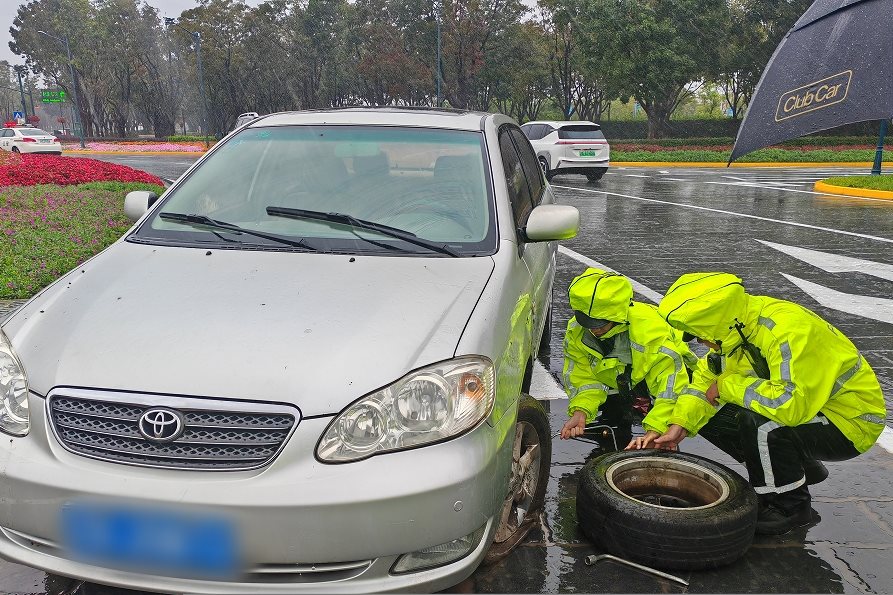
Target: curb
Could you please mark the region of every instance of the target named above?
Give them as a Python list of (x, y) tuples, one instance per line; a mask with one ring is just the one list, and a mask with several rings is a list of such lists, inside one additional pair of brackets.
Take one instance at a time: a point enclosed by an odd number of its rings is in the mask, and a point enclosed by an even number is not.
[(178, 156), (201, 156), (205, 154), (205, 151), (185, 152), (187, 151), (98, 151), (76, 150), (64, 150), (62, 154), (75, 155), (111, 155), (134, 156), (142, 155), (153, 156), (163, 156), (167, 155)]
[[(628, 162), (612, 161), (610, 166), (631, 167), (660, 167), (723, 168), (729, 167), (736, 168), (757, 168), (761, 167), (770, 168), (801, 167), (873, 167), (873, 162), (736, 162), (729, 165), (723, 162), (660, 162), (656, 161)], [(884, 162), (883, 165), (893, 167), (893, 162)]]
[(887, 200), (893, 201), (893, 191), (886, 191), (864, 188), (856, 188), (840, 186), (828, 184), (822, 181), (817, 181), (814, 185), (814, 189), (819, 192), (836, 195)]

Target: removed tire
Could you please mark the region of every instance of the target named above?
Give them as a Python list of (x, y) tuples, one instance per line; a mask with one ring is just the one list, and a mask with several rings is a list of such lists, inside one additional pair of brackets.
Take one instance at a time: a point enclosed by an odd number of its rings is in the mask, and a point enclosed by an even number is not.
[(609, 553), (647, 565), (661, 568), (692, 570), (712, 568), (731, 563), (743, 555), (752, 543), (757, 517), (757, 496), (748, 482), (733, 470), (703, 457), (685, 453), (649, 450), (609, 453), (592, 460), (582, 468), (577, 497), (577, 519), (585, 534)]
[(551, 458), (551, 432), (547, 413), (537, 400), (525, 393), (520, 398), (512, 456), (512, 470), (506, 498), (504, 502), (494, 539), (484, 559), (484, 564), (491, 564), (505, 557), (527, 534), (537, 521), (539, 512), (544, 502)]

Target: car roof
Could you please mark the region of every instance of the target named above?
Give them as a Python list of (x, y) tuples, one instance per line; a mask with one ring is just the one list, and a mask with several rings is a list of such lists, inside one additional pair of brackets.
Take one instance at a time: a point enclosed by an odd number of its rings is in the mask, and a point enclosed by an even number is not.
[(494, 114), (471, 111), (415, 107), (350, 107), (336, 109), (284, 112), (263, 116), (248, 125), (248, 128), (274, 126), (317, 124), (350, 124), (383, 125), (438, 128), (477, 131), (482, 130), (484, 120)]
[(589, 121), (531, 121), (525, 123), (524, 126), (536, 124), (544, 124), (552, 126), (554, 128), (559, 128), (570, 125), (590, 125), (600, 127), (600, 125), (596, 123)]

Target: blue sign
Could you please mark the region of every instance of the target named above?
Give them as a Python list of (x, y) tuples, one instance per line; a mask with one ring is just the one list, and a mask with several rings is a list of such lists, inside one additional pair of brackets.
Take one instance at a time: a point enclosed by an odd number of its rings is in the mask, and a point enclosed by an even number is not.
[(19, 111), (14, 111), (13, 114), (13, 119), (20, 119), (24, 118), (24, 116), (23, 112)]

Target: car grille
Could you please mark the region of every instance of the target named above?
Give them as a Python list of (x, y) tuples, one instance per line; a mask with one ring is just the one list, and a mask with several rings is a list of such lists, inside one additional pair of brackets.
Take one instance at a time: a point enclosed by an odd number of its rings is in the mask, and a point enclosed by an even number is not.
[[(62, 394), (50, 396), (48, 406), (52, 427), (58, 439), (68, 450), (81, 455), (118, 463), (184, 469), (221, 470), (244, 470), (266, 465), (276, 456), (296, 425), (296, 410), (283, 405), (214, 401), (179, 397), (143, 396), (138, 402), (122, 402)], [(175, 440), (164, 442), (150, 441), (139, 431), (139, 421), (144, 412), (157, 406), (182, 413), (184, 431)], [(257, 409), (232, 411), (230, 407)], [(221, 409), (210, 408), (216, 405)]]

